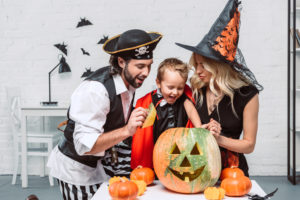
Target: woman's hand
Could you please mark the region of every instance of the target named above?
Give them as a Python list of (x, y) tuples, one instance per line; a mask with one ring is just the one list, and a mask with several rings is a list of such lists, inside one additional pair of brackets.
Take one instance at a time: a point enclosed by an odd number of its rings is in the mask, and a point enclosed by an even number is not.
[(215, 120), (211, 118), (209, 123), (202, 125), (201, 128), (205, 128), (210, 131), (217, 141), (219, 139), (221, 132), (222, 129), (220, 123)]

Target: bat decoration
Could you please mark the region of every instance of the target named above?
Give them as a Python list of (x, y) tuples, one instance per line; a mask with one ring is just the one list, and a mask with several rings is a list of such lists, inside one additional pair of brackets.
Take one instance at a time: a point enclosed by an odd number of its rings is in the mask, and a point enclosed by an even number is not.
[(277, 187), (274, 191), (264, 196), (263, 197), (256, 194), (254, 195), (246, 194), (247, 197), (248, 195), (248, 199), (255, 200), (266, 200), (271, 198), (269, 197), (271, 197), (277, 192), (278, 188)]
[(81, 49), (81, 50), (84, 56), (85, 55), (91, 56), (90, 55), (90, 53), (86, 51), (82, 48)]
[(86, 77), (87, 77), (95, 71), (91, 71), (91, 68), (86, 68), (86, 71), (82, 74), (81, 78)]
[(76, 28), (89, 25), (92, 25), (92, 23), (88, 20), (85, 18), (80, 18), (80, 21), (78, 23)]
[(102, 39), (100, 39), (100, 41), (96, 44), (103, 44), (108, 40), (108, 36), (104, 36), (104, 34)]
[(67, 48), (66, 50), (67, 45), (64, 44), (64, 41), (62, 44), (58, 44), (60, 43), (53, 45), (56, 47), (61, 51), (67, 56)]

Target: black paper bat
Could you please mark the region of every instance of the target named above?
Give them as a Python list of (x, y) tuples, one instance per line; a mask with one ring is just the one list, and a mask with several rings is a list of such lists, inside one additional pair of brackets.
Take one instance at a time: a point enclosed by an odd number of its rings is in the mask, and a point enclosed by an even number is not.
[(80, 18), (80, 21), (78, 23), (76, 28), (89, 25), (92, 25), (92, 23), (88, 20), (85, 18)]
[(86, 77), (87, 77), (95, 71), (91, 71), (91, 68), (87, 69), (86, 67), (86, 71), (82, 74), (81, 78)]
[(278, 188), (277, 188), (272, 192), (270, 193), (265, 196), (263, 196), (263, 197), (256, 194), (254, 195), (246, 194), (247, 197), (248, 195), (248, 199), (255, 200), (266, 200), (271, 198), (269, 197), (271, 197), (277, 192)]
[(67, 56), (67, 48), (66, 50), (67, 45), (64, 44), (64, 41), (62, 44), (58, 44), (60, 43), (53, 45), (56, 47), (61, 51)]
[(90, 55), (90, 53), (86, 51), (82, 48), (81, 49), (81, 50), (84, 56), (85, 55), (91, 56)]
[(108, 40), (108, 36), (104, 36), (104, 34), (102, 39), (100, 39), (100, 41), (96, 44), (103, 44)]

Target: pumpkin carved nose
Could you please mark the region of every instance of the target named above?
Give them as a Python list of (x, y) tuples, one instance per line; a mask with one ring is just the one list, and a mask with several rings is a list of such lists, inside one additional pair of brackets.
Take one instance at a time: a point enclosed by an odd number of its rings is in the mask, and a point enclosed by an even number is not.
[(185, 156), (181, 164), (180, 163), (180, 167), (191, 167), (191, 165), (189, 161), (186, 156)]

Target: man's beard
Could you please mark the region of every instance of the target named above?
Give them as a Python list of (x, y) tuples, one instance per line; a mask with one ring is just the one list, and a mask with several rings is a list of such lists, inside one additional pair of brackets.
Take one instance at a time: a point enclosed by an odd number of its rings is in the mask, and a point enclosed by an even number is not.
[[(142, 84), (143, 83), (138, 83), (135, 81), (137, 78), (138, 77), (133, 77), (130, 73), (128, 69), (128, 63), (126, 63), (124, 70), (124, 75), (125, 79), (131, 86), (135, 88), (139, 88)], [(143, 79), (145, 78), (140, 78)]]

